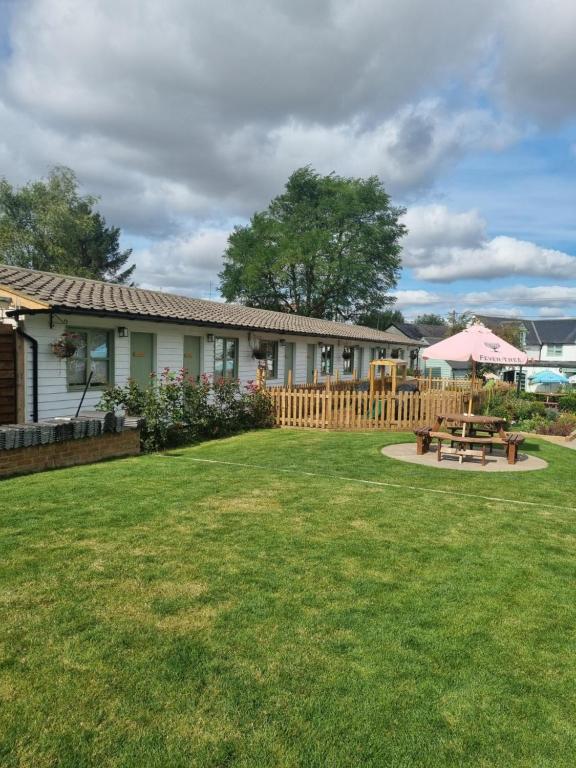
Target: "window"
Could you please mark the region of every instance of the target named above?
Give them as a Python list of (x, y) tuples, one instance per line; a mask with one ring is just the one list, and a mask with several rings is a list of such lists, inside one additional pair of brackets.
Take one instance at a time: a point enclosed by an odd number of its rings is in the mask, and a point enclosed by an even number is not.
[(555, 357), (562, 357), (563, 351), (563, 345), (559, 344), (547, 344), (547, 355)]
[(322, 345), (321, 350), (321, 375), (333, 375), (334, 351), (334, 345)]
[(92, 376), (90, 383), (90, 387), (104, 387), (112, 383), (112, 365), (111, 342), (112, 336), (109, 331), (100, 329), (70, 329), (70, 333), (74, 334), (76, 346), (76, 350), (73, 356), (67, 360), (67, 384), (71, 387), (81, 387), (86, 385), (91, 372)]
[(373, 358), (372, 356), (372, 360), (387, 359), (387, 351), (385, 347), (374, 347), (372, 352)]
[(214, 341), (214, 372), (216, 377), (229, 378), (237, 378), (238, 372), (238, 340), (233, 338), (216, 337)]
[(393, 348), (391, 352), (391, 358), (394, 359), (400, 359), (404, 360), (404, 349), (402, 348)]
[(429, 367), (427, 373), (433, 378), (442, 378), (442, 368), (440, 367)]
[(354, 369), (354, 347), (344, 347), (342, 352), (343, 364), (343, 374), (351, 374)]
[(278, 364), (278, 343), (274, 341), (260, 341), (259, 346), (260, 351), (265, 353), (265, 358), (267, 377), (271, 379), (277, 378)]

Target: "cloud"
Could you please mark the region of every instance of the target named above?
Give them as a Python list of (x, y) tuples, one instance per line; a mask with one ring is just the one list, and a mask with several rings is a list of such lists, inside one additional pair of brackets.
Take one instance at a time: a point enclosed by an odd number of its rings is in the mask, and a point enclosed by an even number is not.
[(399, 290), (394, 293), (396, 301), (394, 306), (400, 309), (408, 307), (429, 306), (441, 303), (446, 300), (439, 295), (425, 290), (417, 289), (412, 290)]
[[(557, 285), (533, 286), (518, 285), (497, 289), (493, 291), (469, 292), (462, 296), (461, 301), (472, 307), (486, 303), (505, 302), (511, 305), (517, 305), (521, 307), (546, 308), (576, 305), (576, 286)], [(496, 315), (500, 310), (492, 312)]]
[[(3, 172), (17, 182), (45, 173), (47, 167), (58, 162), (74, 167), (87, 188), (102, 195), (104, 212), (120, 225), (140, 234), (161, 235), (177, 232), (185, 221), (249, 215), (278, 193), (293, 168), (310, 163), (321, 171), (360, 175), (379, 174), (395, 196), (431, 185), (438, 174), (472, 149), (499, 150), (515, 138), (515, 131), (488, 108), (448, 105), (446, 100), (426, 96), (457, 74), (472, 73), (496, 16), (497, 0), (454, 5), (453, 0), (439, 0), (435, 3), (322, 0), (317, 2), (248, 0), (240, 5), (223, 0), (208, 3), (180, 0), (86, 0), (79, 13), (73, 0), (32, 0), (14, 5), (10, 28), (10, 52), (0, 79), (0, 108), (3, 112)], [(414, 54), (413, 33), (426, 28), (426, 35), (417, 35), (418, 56)]]
[(411, 269), (416, 278), (434, 282), (451, 282), (462, 279), (492, 279), (517, 275), (569, 279), (576, 279), (576, 257), (560, 251), (544, 248), (534, 243), (504, 236), (489, 239), (486, 234), (487, 224), (475, 210), (457, 214), (442, 205), (412, 207), (403, 218), (410, 232), (404, 241), (403, 264)]
[(505, 105), (520, 114), (543, 124), (560, 121), (574, 117), (576, 110), (576, 47), (574, 43), (574, 31), (576, 27), (576, 4), (571, 0), (508, 0), (502, 6), (502, 11), (496, 24), (500, 40), (498, 63), (495, 68), (492, 89)]
[(203, 228), (189, 236), (172, 238), (157, 243), (143, 249), (135, 249), (134, 257), (137, 267), (136, 277), (140, 287), (154, 289), (161, 288), (169, 292), (197, 297), (218, 300), (218, 273), (222, 268), (222, 256), (226, 247), (229, 229)]

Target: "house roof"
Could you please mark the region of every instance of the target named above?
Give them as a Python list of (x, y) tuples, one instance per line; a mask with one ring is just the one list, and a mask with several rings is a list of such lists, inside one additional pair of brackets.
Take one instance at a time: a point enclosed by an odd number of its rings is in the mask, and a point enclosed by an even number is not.
[(500, 325), (513, 324), (520, 325), (526, 329), (526, 345), (531, 346), (539, 346), (543, 344), (576, 344), (576, 318), (558, 319), (542, 319), (530, 320), (519, 318), (502, 317), (494, 316), (477, 315), (475, 317), (493, 330)]
[(416, 344), (419, 342), (424, 346), (444, 339), (447, 333), (447, 327), (434, 324), (397, 323), (396, 323), (389, 327), (396, 328), (409, 338), (414, 340)]
[(197, 299), (163, 292), (131, 287), (94, 280), (20, 268), (0, 264), (0, 288), (4, 287), (28, 298), (43, 302), (48, 306), (42, 309), (23, 309), (11, 312), (27, 313), (50, 312), (115, 316), (120, 318), (150, 320), (206, 326), (265, 331), (300, 335), (337, 338), (373, 342), (393, 342), (394, 337), (384, 332), (364, 326), (354, 325), (303, 316), (253, 308), (242, 305)]

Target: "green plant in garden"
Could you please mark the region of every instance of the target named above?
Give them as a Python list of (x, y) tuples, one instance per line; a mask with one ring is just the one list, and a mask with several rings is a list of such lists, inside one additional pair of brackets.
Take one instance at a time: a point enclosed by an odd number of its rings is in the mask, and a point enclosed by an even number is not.
[(485, 413), (488, 415), (499, 416), (506, 419), (507, 422), (512, 423), (528, 420), (537, 416), (544, 417), (546, 410), (544, 403), (534, 400), (530, 400), (517, 395), (514, 391), (496, 389), (491, 391), (485, 406)]
[(576, 413), (576, 393), (569, 393), (559, 398), (559, 410), (569, 412)]
[(198, 382), (188, 375), (185, 369), (175, 372), (166, 367), (159, 377), (152, 375), (149, 387), (143, 388), (131, 380), (124, 386), (111, 388), (103, 394), (99, 406), (102, 410), (121, 410), (130, 416), (142, 416), (144, 420), (142, 431), (142, 445), (145, 450), (152, 451), (168, 446), (214, 437), (222, 436), (249, 429), (270, 427), (274, 424), (272, 403), (264, 390), (260, 390), (251, 382), (243, 388), (237, 380), (217, 378), (212, 381), (205, 374)]

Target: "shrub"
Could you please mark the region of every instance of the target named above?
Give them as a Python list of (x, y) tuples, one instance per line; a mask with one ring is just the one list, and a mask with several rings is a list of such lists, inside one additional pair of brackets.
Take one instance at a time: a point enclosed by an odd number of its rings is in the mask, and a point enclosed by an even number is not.
[(546, 409), (544, 404), (535, 400), (529, 399), (524, 396), (518, 396), (514, 391), (508, 390), (491, 392), (485, 406), (485, 413), (488, 415), (499, 416), (506, 419), (508, 423), (523, 421), (531, 419), (535, 417), (544, 417)]
[(565, 395), (564, 395), (559, 398), (559, 410), (565, 412), (576, 413), (576, 393), (570, 393)]
[(565, 413), (558, 416), (556, 420), (539, 425), (536, 431), (540, 434), (563, 436), (569, 436), (576, 428), (576, 414)]
[(251, 383), (242, 388), (237, 380), (219, 379), (212, 381), (204, 375), (197, 383), (182, 370), (177, 374), (165, 368), (160, 377), (152, 376), (150, 386), (144, 389), (131, 380), (125, 387), (114, 387), (104, 392), (98, 407), (104, 410), (121, 410), (131, 416), (143, 416), (142, 441), (143, 448), (149, 451), (211, 437), (228, 435), (243, 430), (273, 426), (274, 421), (273, 406), (265, 390), (260, 390)]

